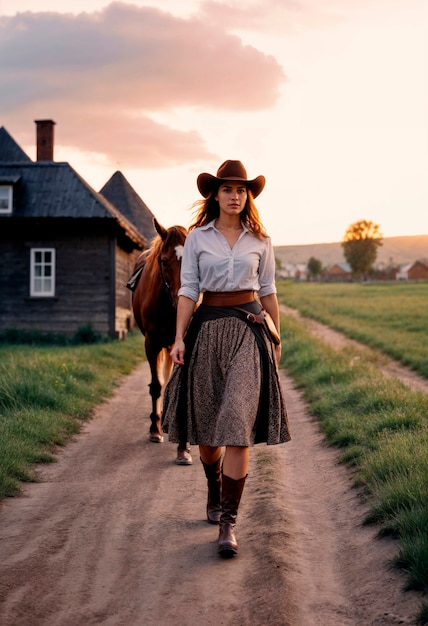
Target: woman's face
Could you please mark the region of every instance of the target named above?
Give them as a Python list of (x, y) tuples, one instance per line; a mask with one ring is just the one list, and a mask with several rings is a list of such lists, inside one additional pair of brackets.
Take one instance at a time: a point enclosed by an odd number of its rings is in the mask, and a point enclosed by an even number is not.
[(227, 183), (223, 183), (219, 188), (216, 196), (215, 197), (219, 204), (220, 211), (228, 215), (239, 215), (245, 207), (247, 199), (247, 190), (245, 185), (241, 182), (227, 181)]

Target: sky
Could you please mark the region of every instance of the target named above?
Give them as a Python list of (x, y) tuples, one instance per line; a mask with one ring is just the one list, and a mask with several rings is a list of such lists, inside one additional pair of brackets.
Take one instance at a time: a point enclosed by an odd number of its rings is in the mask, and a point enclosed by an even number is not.
[(251, 179), (263, 173), (267, 185), (256, 201), (263, 224), (277, 246), (341, 241), (349, 225), (364, 218), (378, 224), (384, 237), (428, 234), (428, 0), (132, 0), (112, 2), (99, 0), (0, 0), (0, 122), (31, 158), (36, 159), (34, 119), (55, 120), (55, 161), (66, 161), (97, 191), (119, 169), (163, 225), (191, 224), (194, 202), (200, 198), (195, 179), (200, 172), (215, 173), (225, 159), (241, 159)]

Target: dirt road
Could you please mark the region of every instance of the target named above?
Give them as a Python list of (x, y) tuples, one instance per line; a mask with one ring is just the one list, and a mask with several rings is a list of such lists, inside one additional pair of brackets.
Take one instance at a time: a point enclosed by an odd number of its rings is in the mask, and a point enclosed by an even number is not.
[(376, 540), (375, 530), (360, 526), (365, 510), (352, 486), (349, 470), (336, 464), (337, 453), (328, 447), (290, 379), (282, 378), (291, 420), (293, 440), (281, 446), (253, 448), (249, 474), (237, 525), (240, 556), (225, 561), (216, 556), (216, 528), (205, 522), (205, 481), (196, 448), (192, 448), (194, 464), (186, 468), (174, 465), (175, 447), (171, 443), (157, 444), (148, 443), (148, 366), (144, 364), (125, 380), (112, 399), (98, 408), (95, 415), (77, 438), (58, 453), (58, 462), (40, 469), (40, 483), (27, 485), (21, 496), (3, 501), (0, 506), (0, 625), (5, 626), (168, 626), (178, 624), (182, 626), (388, 626), (413, 623), (420, 597), (400, 592), (403, 580), (384, 566), (397, 547), (392, 540)]
[(361, 352), (363, 359), (365, 354), (369, 355), (377, 361), (379, 370), (386, 376), (396, 378), (414, 391), (421, 391), (428, 394), (428, 381), (420, 376), (409, 368), (390, 358), (362, 344), (323, 324), (311, 319), (302, 317), (298, 311), (282, 304), (280, 307), (282, 314), (290, 315), (297, 318), (304, 323), (311, 333), (332, 347), (339, 350), (349, 347)]

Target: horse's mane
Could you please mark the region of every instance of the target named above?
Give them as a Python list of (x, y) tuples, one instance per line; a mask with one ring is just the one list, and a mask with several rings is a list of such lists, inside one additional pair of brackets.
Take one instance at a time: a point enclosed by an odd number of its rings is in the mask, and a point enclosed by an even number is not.
[(180, 234), (186, 236), (187, 234), (187, 229), (182, 226), (174, 226), (168, 229), (165, 243), (159, 234), (154, 239), (150, 247), (147, 252), (147, 256), (145, 262), (147, 276), (149, 280), (155, 275), (157, 276), (159, 269), (158, 259), (164, 245), (170, 243), (179, 238)]
[(145, 262), (145, 270), (148, 280), (151, 280), (153, 276), (159, 272), (159, 266), (157, 260), (159, 256), (163, 246), (163, 239), (158, 234), (153, 241), (147, 253), (147, 256)]

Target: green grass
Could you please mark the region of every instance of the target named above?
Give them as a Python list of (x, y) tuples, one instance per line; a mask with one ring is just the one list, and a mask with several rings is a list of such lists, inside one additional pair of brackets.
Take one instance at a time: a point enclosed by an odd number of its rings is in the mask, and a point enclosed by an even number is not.
[(83, 420), (87, 419), (96, 405), (111, 394), (122, 376), (130, 373), (135, 366), (145, 358), (143, 338), (138, 332), (130, 335), (125, 341), (104, 342), (99, 344), (63, 347), (55, 346), (22, 346), (0, 345), (0, 498), (17, 492), (20, 488), (20, 481), (34, 480), (34, 463), (54, 461), (53, 451), (56, 445), (64, 445), (69, 438), (80, 430)]
[[(378, 525), (379, 535), (392, 535), (398, 539), (401, 547), (390, 565), (401, 569), (405, 573), (406, 588), (428, 593), (428, 398), (426, 394), (412, 392), (399, 382), (382, 376), (375, 364), (360, 358), (361, 354), (352, 349), (337, 351), (311, 336), (304, 323), (290, 316), (282, 316), (283, 355), (281, 362), (302, 390), (311, 412), (319, 422), (329, 443), (340, 448), (340, 461), (352, 468), (354, 485), (368, 504), (365, 523)], [(423, 625), (423, 615), (428, 609), (423, 604), (419, 618)]]
[(314, 319), (342, 332), (348, 336), (378, 350), (412, 368), (424, 377), (428, 378), (428, 351), (427, 347), (428, 329), (428, 283), (362, 283), (343, 284), (278, 282), (279, 297), (284, 304), (300, 311), (302, 315)]

